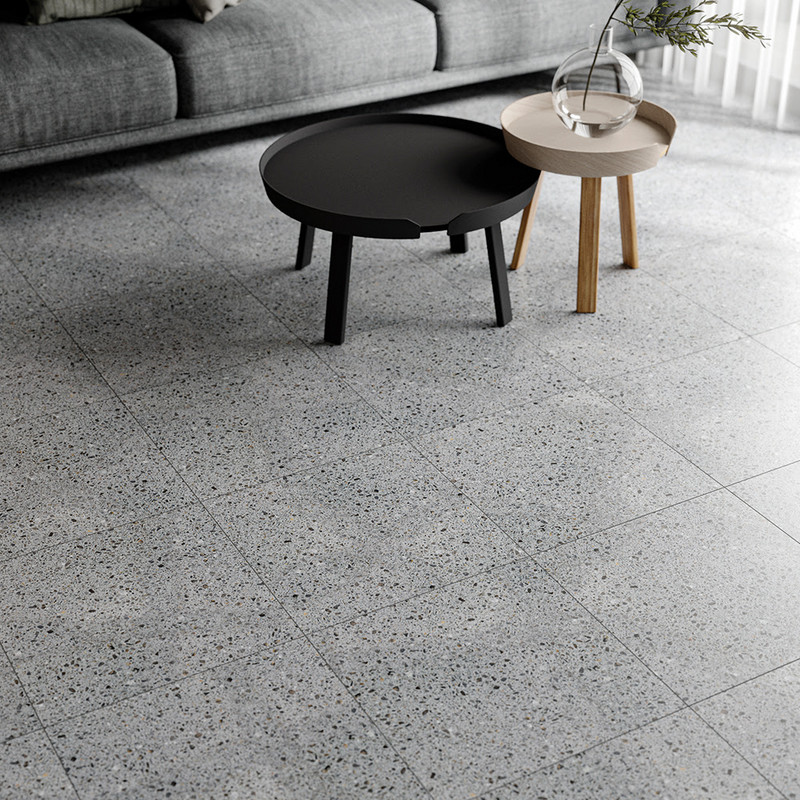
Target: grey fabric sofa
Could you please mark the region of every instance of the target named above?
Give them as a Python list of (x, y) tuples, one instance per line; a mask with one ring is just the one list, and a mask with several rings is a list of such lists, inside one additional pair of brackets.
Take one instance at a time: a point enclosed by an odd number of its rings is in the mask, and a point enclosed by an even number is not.
[[(36, 27), (0, 21), (0, 171), (89, 154), (317, 112), (551, 68), (586, 42), (588, 24), (603, 21), (608, 9), (595, 0), (307, 0), (246, 0), (203, 25), (186, 14), (154, 17), (132, 15), (63, 21)], [(623, 50), (649, 46), (653, 40), (622, 38)]]

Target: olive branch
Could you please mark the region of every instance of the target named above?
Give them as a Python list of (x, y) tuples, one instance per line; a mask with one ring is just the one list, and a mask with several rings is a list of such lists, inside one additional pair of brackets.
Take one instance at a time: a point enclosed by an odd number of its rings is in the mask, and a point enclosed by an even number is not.
[[(700, 0), (694, 4), (678, 7), (669, 0), (663, 0), (657, 4), (648, 12), (630, 5), (630, 0), (619, 0), (610, 16), (606, 26), (613, 21), (620, 22), (635, 35), (648, 32), (665, 39), (682, 51), (697, 56), (697, 47), (711, 44), (710, 31), (718, 29), (724, 29), (750, 40), (758, 40), (765, 47), (768, 40), (756, 26), (745, 24), (739, 15), (729, 13), (718, 15), (713, 13), (705, 14), (705, 6), (716, 6), (715, 0)], [(622, 19), (618, 19), (615, 14), (624, 5), (625, 15)]]

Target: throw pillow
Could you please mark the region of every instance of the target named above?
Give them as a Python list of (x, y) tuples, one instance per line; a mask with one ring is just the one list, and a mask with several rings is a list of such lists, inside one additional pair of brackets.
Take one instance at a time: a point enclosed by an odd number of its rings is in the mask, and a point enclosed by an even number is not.
[(234, 6), (239, 4), (242, 0), (186, 0), (195, 17), (202, 22), (207, 22), (216, 16), (227, 6)]
[(32, 24), (43, 24), (63, 19), (70, 19), (105, 16), (129, 12), (139, 8), (155, 8), (174, 7), (182, 4), (178, 0), (28, 0), (28, 14), (27, 21)]

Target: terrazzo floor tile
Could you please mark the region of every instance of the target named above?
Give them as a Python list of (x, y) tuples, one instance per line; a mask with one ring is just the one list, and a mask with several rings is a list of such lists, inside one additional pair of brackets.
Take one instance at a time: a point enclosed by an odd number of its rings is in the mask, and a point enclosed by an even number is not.
[(125, 402), (182, 476), (204, 497), (258, 485), (277, 476), (353, 454), (366, 451), (399, 438), (381, 417), (305, 348), (298, 346), (283, 348), (271, 357), (205, 376), (195, 376), (143, 392), (125, 396)]
[(800, 663), (794, 662), (713, 697), (697, 705), (695, 709), (700, 716), (758, 769), (790, 800), (800, 799), (800, 715), (797, 699), (800, 688)]
[(679, 708), (678, 699), (533, 563), (524, 560), (341, 625), (310, 634), (313, 641), (362, 706), (437, 799), (474, 796), (532, 770)]
[[(745, 213), (751, 218), (766, 225), (775, 225), (776, 221), (796, 218), (800, 213), (800, 199), (796, 188), (800, 185), (800, 159), (797, 155), (797, 147), (786, 147), (786, 138), (770, 132), (774, 139), (766, 142), (764, 148), (751, 151), (758, 155), (748, 163), (743, 160), (736, 165), (736, 190), (724, 193), (726, 201), (738, 211)], [(725, 165), (724, 169), (729, 170), (731, 166)], [(774, 198), (781, 198), (777, 204)]]
[(790, 536), (800, 542), (800, 462), (754, 477), (729, 487), (732, 492)]
[(405, 323), (363, 334), (346, 347), (320, 349), (320, 356), (352, 387), (401, 430), (411, 435), (437, 430), (506, 407), (545, 397), (581, 385), (571, 373), (544, 355), (538, 347), (511, 328), (488, 327), (478, 315), (469, 319), (459, 318), (448, 323), (443, 319)]
[[(664, 274), (673, 276), (667, 265), (672, 264), (679, 274), (687, 271), (682, 262), (693, 256), (694, 271), (702, 272), (708, 263), (718, 260), (721, 243), (743, 233), (756, 234), (763, 224), (749, 214), (746, 208), (738, 208), (730, 202), (731, 196), (741, 191), (731, 174), (737, 174), (724, 159), (710, 159), (692, 152), (694, 144), (679, 117), (677, 131), (668, 155), (653, 169), (637, 174), (634, 179), (636, 222), (640, 261), (650, 274), (660, 266)], [(697, 136), (707, 142), (711, 125), (697, 129)], [(672, 258), (678, 248), (685, 249), (687, 256), (680, 259)], [(709, 309), (716, 311), (716, 305), (710, 304)], [(691, 289), (686, 295), (695, 297)]]
[[(580, 180), (546, 175), (526, 265), (508, 275), (514, 320), (496, 331), (485, 241), (472, 233), (469, 253), (451, 254), (444, 232), (414, 240), (356, 241), (347, 342), (341, 349), (321, 343), (331, 235), (319, 231), (311, 265), (294, 271), (299, 225), (269, 204), (258, 174), (258, 157), (271, 140), (305, 122), (297, 119), (14, 172), (0, 184), (0, 323), (6, 368), (0, 375), (0, 572), (27, 597), (61, 598), (63, 614), (23, 608), (47, 625), (36, 641), (0, 652), (0, 749), (0, 798), (77, 798), (48, 740), (51, 736), (83, 798), (115, 796), (297, 800), (430, 797), (409, 764), (438, 799), (526, 787), (523, 797), (605, 798), (590, 779), (599, 774), (611, 797), (643, 797), (668, 782), (674, 796), (771, 797), (746, 760), (789, 796), (797, 796), (794, 703), (797, 649), (796, 468), (798, 462), (797, 256), (800, 233), (797, 135), (771, 130), (737, 110), (721, 110), (645, 66), (647, 97), (674, 112), (679, 128), (667, 159), (635, 178), (640, 270), (622, 269), (614, 180), (603, 181), (598, 313), (575, 315)], [(509, 102), (550, 87), (546, 73), (374, 104), (362, 111), (441, 113), (495, 124)], [(237, 565), (245, 556), (359, 695), (360, 707), (306, 639), (246, 650), (272, 616), (256, 618)], [(136, 674), (101, 675), (98, 645), (141, 620), (147, 623)], [(46, 705), (112, 703), (42, 730), (18, 679), (41, 690)], [(541, 568), (507, 564), (518, 545), (558, 564), (572, 599)], [(507, 397), (488, 368), (476, 384), (453, 367), (477, 356), (506, 366)], [(185, 660), (219, 665), (174, 683), (169, 658), (189, 641), (200, 642)], [(549, 357), (589, 388), (566, 383), (554, 397), (538, 366)], [(226, 531), (208, 529), (186, 509), (198, 500), (176, 471), (195, 486)], [(674, 679), (717, 733), (687, 713), (652, 670)], [(502, 224), (506, 257), (513, 253), (520, 214)], [(459, 424), (451, 430), (426, 428), (439, 406)], [(62, 666), (77, 692), (43, 677)], [(90, 361), (108, 377), (123, 400), (111, 400)], [(544, 788), (521, 779), (541, 767)], [(727, 482), (731, 492), (683, 502), (718, 488)], [(18, 603), (2, 583), (0, 605)], [(85, 610), (100, 596), (104, 618)]]
[(29, 311), (0, 319), (0, 341), (4, 342), (0, 356), (0, 425), (110, 398), (112, 393), (110, 388), (55, 317), (47, 309)]
[[(732, 107), (722, 110), (717, 104), (700, 102), (687, 91), (684, 83), (676, 81), (656, 81), (648, 93), (673, 111), (678, 117), (679, 130), (673, 144), (680, 142), (682, 151), (709, 169), (719, 170), (728, 180), (736, 177), (739, 171), (755, 171), (765, 168), (764, 183), (769, 184), (770, 167), (780, 163), (781, 158), (785, 159), (788, 173), (798, 164), (795, 132), (777, 130), (762, 122), (753, 120), (750, 111), (744, 106)], [(755, 198), (751, 205), (746, 192), (732, 192), (725, 198), (730, 205), (735, 204), (749, 213), (751, 208), (757, 208), (762, 198)], [(714, 158), (709, 158), (708, 136), (710, 132), (717, 133)], [(776, 216), (767, 214), (764, 219), (767, 223), (774, 222)], [(657, 79), (657, 68), (653, 77)]]
[(641, 800), (645, 798), (663, 798), (670, 800), (705, 797), (732, 800), (780, 800), (780, 793), (721, 738), (710, 734), (707, 726), (690, 711), (682, 711), (631, 732), (526, 778), (515, 781), (497, 792), (487, 794), (480, 800), (505, 800), (541, 798), (553, 800)]
[(0, 244), (0, 325), (7, 325), (20, 315), (25, 315), (33, 311), (43, 308), (43, 303), (22, 275), (12, 264), (9, 258), (3, 253)]
[(797, 132), (789, 134), (756, 124), (744, 127), (735, 123), (723, 126), (718, 137), (721, 146), (719, 156), (712, 159), (704, 159), (702, 147), (698, 141), (697, 160), (718, 176), (717, 191), (727, 205), (760, 224), (773, 226), (778, 222), (800, 217), (800, 199), (797, 188), (800, 178), (800, 154), (797, 147)]
[(763, 346), (747, 338), (597, 384), (598, 391), (648, 429), (674, 447), (695, 465), (723, 484), (734, 483), (800, 459), (800, 369)]
[(758, 335), (753, 338), (796, 365), (800, 367), (800, 322), (791, 325), (783, 326)]
[[(573, 187), (564, 183), (564, 176), (547, 175), (543, 184), (549, 192), (545, 199), (541, 199), (531, 236), (527, 258), (521, 269), (507, 271), (514, 326), (529, 301), (526, 293), (537, 290), (537, 284), (530, 285), (532, 277), (551, 272), (574, 293), (576, 284), (576, 272), (571, 253), (573, 243), (577, 259), (577, 204), (575, 208), (574, 225), (570, 214), (562, 211), (557, 200), (545, 201), (557, 196), (559, 192), (567, 192), (567, 204)], [(442, 232), (431, 233), (416, 240), (403, 240), (400, 245), (415, 257), (476, 300), (487, 310), (493, 309), (493, 298), (485, 236), (480, 230), (468, 234), (468, 252), (455, 254), (450, 252), (448, 237)], [(504, 254), (508, 265), (512, 262), (521, 216), (521, 212), (501, 224)], [(605, 242), (601, 241), (603, 257), (612, 258), (606, 251)], [(569, 307), (574, 306), (574, 296)]]
[(417, 439), (418, 445), (456, 486), (516, 541), (530, 551), (550, 547), (717, 488), (717, 484), (613, 406), (589, 390), (584, 388), (528, 404)]
[(168, 463), (120, 404), (104, 401), (89, 406), (0, 427), (0, 495), (3, 499), (5, 536), (0, 539), (0, 560), (79, 537), (189, 503), (195, 498)]
[(721, 490), (542, 554), (536, 558), (558, 581), (687, 702), (695, 702), (800, 656), (800, 545), (725, 490)]
[[(677, 132), (669, 153), (655, 168), (636, 174), (634, 180), (634, 199), (638, 246), (641, 269), (649, 274), (657, 256), (673, 253), (678, 245), (702, 252), (709, 240), (709, 219), (714, 219), (714, 233), (720, 237), (759, 227), (745, 214), (734, 211), (726, 204), (720, 186), (728, 178), (707, 166), (704, 161), (684, 155), (685, 133), (679, 120)], [(552, 190), (557, 176), (547, 174), (543, 184), (541, 201), (567, 221), (570, 232), (551, 253), (564, 258), (577, 273), (581, 183), (578, 177), (558, 176), (563, 188), (556, 192)], [(601, 189), (600, 264), (622, 265), (621, 241), (616, 180), (612, 177), (603, 179)], [(686, 213), (690, 208), (703, 208), (703, 213)], [(540, 222), (537, 209), (536, 227)]]
[[(745, 333), (754, 334), (800, 320), (800, 288), (796, 278), (800, 262), (800, 251), (796, 241), (778, 231), (751, 230), (745, 229), (707, 242), (704, 247), (684, 247), (677, 254), (674, 249), (654, 258), (647, 271)], [(767, 234), (770, 240), (768, 249), (763, 243)]]
[(130, 295), (111, 299), (103, 303), (61, 310), (59, 318), (115, 390), (124, 393), (168, 383), (181, 376), (220, 369), (265, 356), (273, 351), (279, 351), (294, 338), (253, 296), (232, 279), (223, 278), (169, 287), (156, 293), (147, 293), (134, 298)]
[[(264, 239), (271, 223), (280, 213), (268, 200), (258, 170), (259, 158), (270, 142), (277, 138), (273, 130), (290, 129), (298, 125), (295, 119), (269, 125), (271, 135), (262, 137), (251, 131), (249, 139), (240, 132), (223, 133), (216, 137), (197, 137), (187, 149), (186, 140), (170, 143), (145, 152), (117, 153), (110, 156), (120, 180), (130, 180), (184, 228), (227, 269), (238, 273), (264, 267)], [(293, 259), (296, 246), (286, 254)]]
[(297, 629), (262, 582), (203, 510), (196, 507), (92, 536), (0, 564), (0, 593), (3, 597), (0, 636), (41, 719), (46, 725), (114, 702), (297, 636)]
[(730, 490), (783, 531), (796, 539), (800, 543), (800, 462), (757, 476), (733, 485)]
[[(465, 317), (474, 309), (480, 311), (485, 324), (495, 324), (495, 311), (492, 301), (479, 306), (463, 291), (413, 255), (398, 241), (357, 238), (354, 242), (351, 270), (345, 345), (352, 343), (360, 333), (414, 320), (444, 321), (459, 321), (468, 326)], [(290, 228), (281, 223), (279, 237), (270, 243), (271, 256), (266, 266), (243, 280), (248, 287), (276, 316), (305, 341), (319, 343), (323, 338), (326, 312), (330, 235), (320, 231), (315, 238), (315, 249), (311, 264), (299, 271), (293, 267), (297, 246), (298, 224), (290, 221)], [(485, 281), (491, 288), (487, 262)], [(447, 254), (457, 260), (460, 254)]]
[[(0, 707), (3, 711), (0, 715), (0, 742), (4, 742), (10, 738), (19, 736), (41, 728), (41, 724), (34, 711), (19, 680), (5, 654), (0, 647)], [(0, 781), (0, 793), (3, 785)]]
[(31, 798), (58, 798), (58, 800), (78, 800), (78, 796), (62, 764), (54, 752), (45, 733), (34, 733), (0, 743), (0, 791), (4, 800), (31, 800)]
[(779, 232), (795, 240), (800, 242), (800, 214), (798, 214), (790, 219), (777, 224), (775, 227)]
[[(35, 225), (45, 228), (56, 218), (60, 218), (63, 213), (69, 213), (70, 206), (83, 204), (102, 192), (102, 178), (98, 181), (92, 177), (93, 165), (89, 159), (82, 163), (74, 162), (53, 163), (42, 169), (33, 168), (5, 173), (7, 179), (0, 182), (0, 217), (3, 221), (3, 240), (1, 249), (8, 254), (24, 249), (27, 229), (29, 235)], [(102, 173), (102, 164), (98, 166)]]
[(295, 263), (301, 226), (298, 222), (281, 214), (276, 209), (262, 208), (267, 201), (265, 196), (246, 216), (249, 221), (242, 226), (238, 218), (233, 225), (228, 222), (228, 233), (214, 236), (214, 241), (202, 242), (211, 252), (218, 253), (220, 261), (228, 270), (262, 298), (265, 302), (272, 298), (271, 308), (280, 308), (281, 298), (285, 295), (291, 309), (299, 299), (301, 307), (311, 301), (311, 293), (308, 297), (301, 291), (297, 299), (291, 295), (298, 290), (294, 283), (307, 281), (312, 272), (321, 271), (326, 281), (320, 285), (324, 293), (326, 287), (330, 249), (330, 232), (316, 230), (311, 264), (300, 270), (296, 270)]
[(210, 501), (207, 507), (302, 628), (307, 629), (328, 625), (518, 558), (522, 554), (484, 515), (408, 445), (398, 444), (361, 456), (331, 463), (259, 488)]
[(594, 381), (644, 367), (740, 338), (740, 332), (694, 302), (646, 274), (644, 268), (636, 271), (617, 265), (600, 269), (597, 312), (590, 314), (575, 314), (575, 285), (547, 272), (525, 276), (526, 287), (518, 292), (516, 329), (556, 360), (585, 380)]
[(299, 641), (280, 647), (271, 654), (225, 666), (55, 727), (51, 735), (83, 800), (120, 795), (144, 800), (167, 796), (183, 798), (257, 797), (266, 800), (309, 800), (315, 798), (414, 800), (427, 796), (409, 769), (380, 735), (334, 675), (307, 642)]
[[(270, 206), (259, 173), (259, 159), (266, 147), (278, 138), (282, 130), (291, 131), (298, 126), (295, 118), (253, 128), (248, 132), (232, 130), (213, 135), (195, 137), (191, 140), (178, 140), (164, 143), (155, 148), (114, 152), (107, 156), (114, 179), (131, 181), (183, 225), (207, 231), (212, 239), (223, 232), (230, 222), (232, 213), (237, 215)], [(248, 219), (241, 219), (242, 224), (247, 224)]]
[[(130, 182), (88, 181), (63, 193), (54, 189), (52, 197), (21, 197), (15, 219), (8, 223), (4, 218), (5, 250), (41, 297), (52, 309), (90, 302), (101, 304), (114, 295), (129, 295), (133, 300), (143, 291), (190, 279), (205, 279), (219, 273), (220, 269), (213, 257), (145, 195), (135, 189)], [(37, 207), (36, 199), (48, 201)], [(4, 198), (0, 198), (0, 211), (4, 206)]]

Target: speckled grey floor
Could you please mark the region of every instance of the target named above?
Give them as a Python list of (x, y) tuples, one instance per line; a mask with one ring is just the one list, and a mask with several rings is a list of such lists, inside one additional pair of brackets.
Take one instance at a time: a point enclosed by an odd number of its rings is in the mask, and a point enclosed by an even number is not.
[[(800, 140), (698, 102), (646, 71), (648, 96), (674, 109), (680, 129), (669, 157), (636, 180), (641, 270), (621, 268), (614, 183), (605, 186), (598, 313), (574, 314), (579, 181), (547, 175), (527, 266), (510, 276), (514, 321), (495, 329), (485, 244), (474, 235), (467, 255), (450, 255), (444, 234), (409, 242), (356, 240), (347, 343), (338, 348), (321, 343), (329, 236), (320, 233), (313, 263), (300, 274), (292, 269), (298, 226), (267, 204), (256, 163), (266, 145), (296, 122), (0, 176), (0, 798), (76, 798), (463, 799), (800, 798)], [(459, 115), (495, 123), (505, 104), (541, 86), (531, 77), (381, 106)], [(509, 255), (518, 219), (503, 225)]]

